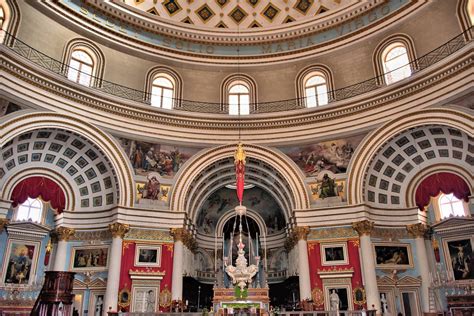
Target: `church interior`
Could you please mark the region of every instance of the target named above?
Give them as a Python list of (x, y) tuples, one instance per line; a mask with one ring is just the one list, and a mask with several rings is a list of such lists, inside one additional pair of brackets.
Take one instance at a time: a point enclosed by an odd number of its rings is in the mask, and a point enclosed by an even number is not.
[(0, 0), (0, 315), (123, 316), (181, 313), (197, 315), (238, 315), (405, 316), (440, 315), (465, 316), (474, 314), (474, 39), (474, 0), (66, 0), (60, 1)]

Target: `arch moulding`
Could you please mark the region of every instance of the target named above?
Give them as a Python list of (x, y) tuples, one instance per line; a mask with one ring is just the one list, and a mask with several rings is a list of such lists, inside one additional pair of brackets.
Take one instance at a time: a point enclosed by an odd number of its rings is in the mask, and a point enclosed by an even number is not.
[[(275, 168), (288, 181), (293, 203), (293, 209), (308, 209), (310, 204), (304, 182), (304, 177), (302, 173), (293, 161), (292, 161), (282, 153), (275, 150), (251, 144), (243, 144), (247, 157), (251, 157), (267, 163)], [(171, 193), (170, 208), (172, 211), (176, 211), (189, 213), (192, 210), (185, 210), (185, 199), (190, 189), (191, 184), (194, 178), (198, 176), (207, 166), (223, 158), (233, 157), (236, 148), (236, 144), (229, 144), (203, 151), (197, 155), (183, 168), (178, 172), (175, 187)], [(293, 214), (288, 214), (288, 218), (292, 218)]]
[(0, 120), (0, 147), (13, 138), (27, 132), (43, 128), (53, 128), (74, 132), (88, 139), (99, 147), (109, 159), (116, 171), (119, 188), (119, 206), (132, 207), (134, 203), (134, 183), (130, 163), (128, 159), (118, 143), (108, 134), (96, 127), (70, 116), (63, 114), (47, 112), (29, 112), (13, 117), (9, 117), (5, 120)]
[(472, 113), (467, 109), (455, 106), (443, 107), (430, 108), (406, 114), (391, 121), (368, 134), (357, 148), (351, 161), (348, 167), (348, 204), (360, 204), (364, 203), (363, 192), (363, 186), (366, 173), (371, 160), (384, 143), (396, 135), (408, 129), (424, 125), (444, 125), (458, 129), (470, 135), (474, 133)]

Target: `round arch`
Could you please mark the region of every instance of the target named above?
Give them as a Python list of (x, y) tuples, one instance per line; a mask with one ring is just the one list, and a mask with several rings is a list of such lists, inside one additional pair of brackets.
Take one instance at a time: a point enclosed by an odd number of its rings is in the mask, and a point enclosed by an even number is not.
[(364, 203), (363, 188), (366, 171), (373, 157), (384, 143), (391, 138), (407, 129), (416, 127), (422, 125), (438, 124), (453, 127), (465, 132), (469, 135), (474, 134), (472, 115), (467, 113), (467, 109), (455, 106), (443, 107), (431, 108), (406, 114), (391, 121), (368, 134), (363, 140), (356, 150), (348, 167), (348, 204), (360, 204)]
[[(261, 233), (263, 232), (266, 237), (267, 234), (267, 228), (264, 220), (257, 212), (252, 210), (253, 209), (247, 209), (246, 216), (254, 220), (257, 224)], [(222, 237), (222, 233), (225, 225), (227, 221), (236, 216), (235, 212), (234, 210), (230, 210), (224, 214), (219, 220), (216, 225), (216, 229), (215, 230), (217, 234), (217, 237)]]
[[(304, 182), (304, 177), (300, 169), (286, 156), (282, 153), (278, 151), (264, 147), (251, 144), (243, 144), (248, 158), (253, 158), (258, 159), (273, 166), (287, 180), (291, 194), (293, 209), (307, 209), (310, 205), (309, 199)], [(189, 213), (191, 211), (186, 209), (186, 197), (189, 192), (192, 181), (197, 176), (209, 165), (221, 159), (233, 157), (236, 147), (234, 143), (202, 151), (198, 154), (181, 169), (176, 176), (177, 180), (170, 197), (170, 210)], [(292, 218), (292, 214), (288, 214), (288, 218)]]
[(0, 135), (0, 147), (5, 145), (9, 140), (26, 132), (43, 128), (56, 128), (74, 132), (90, 140), (98, 146), (110, 160), (117, 174), (120, 192), (118, 206), (132, 207), (134, 203), (134, 183), (130, 163), (120, 146), (112, 137), (100, 129), (88, 123), (83, 122), (74, 118), (74, 117), (63, 114), (47, 112), (31, 112), (29, 113), (23, 113), (15, 117), (9, 117), (5, 121), (0, 120), (0, 129), (2, 132)]

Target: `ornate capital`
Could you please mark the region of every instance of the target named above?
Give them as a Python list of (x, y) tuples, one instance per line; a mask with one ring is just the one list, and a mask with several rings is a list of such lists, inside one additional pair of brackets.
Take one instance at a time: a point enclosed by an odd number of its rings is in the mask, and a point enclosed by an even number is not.
[(361, 221), (352, 223), (352, 225), (353, 229), (357, 231), (360, 237), (361, 236), (366, 235), (370, 235), (374, 227), (374, 222), (368, 221), (369, 220), (365, 220)]
[(305, 240), (306, 242), (310, 229), (309, 231), (309, 227), (305, 226), (303, 227), (296, 227), (294, 232), (296, 237), (297, 241), (301, 240)]
[(185, 238), (186, 232), (187, 231), (183, 228), (172, 228), (170, 231), (170, 233), (173, 237), (175, 242), (177, 241), (181, 241), (183, 242)]
[(9, 224), (9, 220), (5, 218), (1, 218), (0, 221), (0, 233), (2, 233), (2, 232), (6, 225), (7, 226)]
[(425, 224), (421, 223), (416, 223), (418, 224), (407, 225), (406, 228), (409, 234), (415, 238), (423, 238), (428, 230), (428, 228)]
[(109, 224), (109, 229), (111, 233), (113, 238), (118, 237), (122, 239), (124, 238), (125, 234), (129, 231), (130, 227), (128, 224), (116, 223), (112, 223), (114, 224)]
[(55, 229), (52, 234), (58, 241), (67, 241), (72, 237), (75, 235), (75, 229), (70, 228), (61, 226)]

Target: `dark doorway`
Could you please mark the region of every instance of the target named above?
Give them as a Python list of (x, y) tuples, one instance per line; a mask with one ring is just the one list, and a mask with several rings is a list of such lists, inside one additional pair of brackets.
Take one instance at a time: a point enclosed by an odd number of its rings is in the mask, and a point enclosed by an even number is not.
[(271, 284), (269, 286), (270, 303), (273, 307), (277, 307), (281, 310), (297, 310), (300, 308), (298, 303), (299, 301), (299, 276), (293, 276), (281, 283)]
[(213, 284), (205, 284), (198, 281), (191, 277), (183, 277), (183, 298), (184, 302), (188, 301), (188, 312), (196, 312), (198, 309), (198, 297), (199, 299), (199, 306), (200, 310), (205, 308), (209, 311), (212, 304), (213, 290)]

